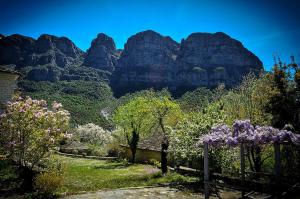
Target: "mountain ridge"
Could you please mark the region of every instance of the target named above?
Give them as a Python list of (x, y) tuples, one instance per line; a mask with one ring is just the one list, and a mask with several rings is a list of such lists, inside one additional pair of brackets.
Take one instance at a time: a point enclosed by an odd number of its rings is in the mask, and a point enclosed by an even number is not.
[[(233, 87), (241, 81), (242, 77), (251, 71), (257, 73), (263, 69), (262, 62), (252, 52), (245, 48), (241, 42), (232, 38), (228, 35), (222, 32), (212, 33), (203, 33), (199, 32), (193, 33), (179, 43), (168, 36), (164, 36), (152, 30), (146, 30), (129, 37), (122, 50), (116, 48), (114, 39), (103, 33), (99, 33), (96, 38), (92, 41), (89, 49), (85, 52), (76, 46), (71, 40), (66, 37), (57, 37), (53, 35), (43, 34), (37, 39), (16, 34), (8, 36), (0, 35), (0, 65), (15, 65), (15, 69), (23, 72), (26, 79), (33, 81), (44, 81), (77, 80), (81, 74), (69, 74), (70, 69), (92, 68), (100, 72), (105, 72), (106, 77), (116, 96), (120, 96), (128, 92), (132, 92), (143, 89), (151, 88), (160, 89), (167, 86), (171, 92), (184, 92), (201, 86), (210, 87), (214, 87), (221, 83), (229, 87)], [(89, 79), (86, 76), (82, 79)]]

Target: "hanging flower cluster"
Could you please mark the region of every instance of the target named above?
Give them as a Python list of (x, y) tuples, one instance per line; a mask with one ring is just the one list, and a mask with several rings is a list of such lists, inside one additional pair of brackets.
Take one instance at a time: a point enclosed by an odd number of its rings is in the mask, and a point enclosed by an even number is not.
[(250, 122), (250, 120), (236, 120), (233, 125), (231, 130), (227, 125), (218, 125), (212, 128), (209, 134), (205, 135), (200, 138), (200, 143), (207, 143), (214, 146), (226, 144), (230, 146), (236, 146), (240, 143), (250, 143), (257, 144), (277, 143), (281, 143), (287, 141), (291, 142), (295, 144), (300, 144), (300, 134), (295, 134), (289, 131), (285, 130), (281, 130), (274, 128), (270, 126), (258, 126), (254, 127)]

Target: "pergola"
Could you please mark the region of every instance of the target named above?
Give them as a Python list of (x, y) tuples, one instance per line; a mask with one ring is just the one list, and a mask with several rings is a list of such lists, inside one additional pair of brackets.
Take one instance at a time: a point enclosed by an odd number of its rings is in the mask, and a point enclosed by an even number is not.
[(199, 141), (204, 147), (204, 186), (205, 198), (208, 199), (209, 197), (209, 187), (210, 183), (209, 178), (209, 147), (214, 147), (228, 145), (231, 147), (240, 147), (240, 167), (241, 177), (240, 175), (242, 190), (242, 197), (246, 196), (244, 187), (245, 183), (245, 145), (254, 145), (273, 144), (274, 148), (274, 157), (275, 161), (274, 170), (276, 182), (276, 186), (280, 187), (281, 168), (280, 145), (283, 143), (291, 143), (299, 145), (300, 143), (300, 135), (291, 132), (286, 130), (280, 130), (272, 127), (266, 126), (263, 127), (259, 126), (254, 127), (249, 120), (239, 120), (234, 123), (232, 130), (226, 125), (219, 125), (212, 128), (210, 134), (202, 136)]

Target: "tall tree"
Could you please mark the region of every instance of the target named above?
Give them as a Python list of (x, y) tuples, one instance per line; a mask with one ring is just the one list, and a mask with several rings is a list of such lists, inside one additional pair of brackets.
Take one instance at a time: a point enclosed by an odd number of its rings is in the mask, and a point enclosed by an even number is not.
[(151, 120), (152, 115), (149, 106), (147, 106), (148, 100), (144, 97), (136, 97), (131, 100), (117, 109), (113, 117), (114, 120), (118, 126), (122, 128), (123, 135), (125, 136), (132, 153), (132, 158), (131, 160), (134, 164), (136, 154), (137, 146), (140, 139), (141, 134), (145, 134), (149, 132), (151, 128), (151, 122), (154, 120)]
[(167, 126), (173, 126), (177, 124), (181, 118), (182, 116), (182, 112), (179, 105), (168, 97), (166, 96), (162, 96), (160, 97), (153, 97), (149, 99), (149, 104), (151, 108), (151, 110), (152, 118), (154, 122), (153, 123), (157, 125), (161, 131), (162, 135), (161, 150), (161, 169), (163, 174), (167, 173), (167, 158), (169, 143), (169, 133), (167, 129)]

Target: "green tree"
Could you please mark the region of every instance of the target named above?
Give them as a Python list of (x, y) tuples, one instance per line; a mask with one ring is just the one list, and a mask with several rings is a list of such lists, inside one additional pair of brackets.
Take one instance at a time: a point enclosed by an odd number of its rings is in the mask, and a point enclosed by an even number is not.
[(132, 153), (132, 160), (133, 164), (135, 160), (136, 151), (139, 140), (141, 135), (145, 135), (149, 132), (151, 128), (151, 124), (152, 120), (151, 121), (152, 114), (151, 116), (150, 106), (148, 106), (148, 100), (144, 97), (136, 97), (131, 100), (117, 109), (113, 117), (113, 119), (118, 126), (121, 127), (124, 136), (125, 136)]
[(299, 114), (300, 110), (300, 88), (299, 84), (300, 74), (300, 69), (298, 65), (294, 61), (292, 56), (292, 61), (289, 65), (284, 64), (280, 61), (274, 65), (273, 70), (271, 74), (272, 79), (276, 87), (279, 91), (277, 95), (273, 96), (272, 101), (268, 104), (270, 105), (269, 109), (270, 113), (274, 116), (272, 121), (272, 125), (278, 128), (283, 128), (286, 124), (290, 124), (296, 132), (300, 131), (300, 118)]
[[(294, 62), (294, 58), (292, 55), (290, 64), (283, 64), (278, 57), (278, 63), (276, 62), (270, 75), (276, 87), (279, 91), (277, 95), (273, 96), (272, 100), (269, 103), (269, 107), (268, 111), (273, 115), (272, 125), (278, 128), (285, 128), (292, 131), (296, 133), (300, 131), (300, 67)], [(299, 168), (300, 162), (300, 151), (291, 146), (283, 145), (282, 150), (284, 154), (283, 159), (283, 167), (286, 173), (293, 176), (297, 175), (298, 177), (300, 174), (297, 168)]]
[(149, 99), (150, 111), (150, 112), (152, 116), (151, 118), (156, 126), (158, 126), (162, 134), (161, 153), (161, 169), (163, 174), (167, 173), (167, 158), (169, 143), (169, 132), (167, 129), (168, 126), (174, 126), (179, 122), (182, 117), (182, 112), (179, 105), (175, 102), (171, 100), (168, 96), (164, 96), (158, 97), (154, 96)]
[(179, 102), (182, 109), (184, 111), (190, 112), (191, 111), (195, 112), (196, 111), (200, 111), (204, 108), (211, 102), (213, 101), (213, 92), (210, 90), (206, 88), (200, 87), (193, 91), (189, 91), (184, 94), (178, 101)]

